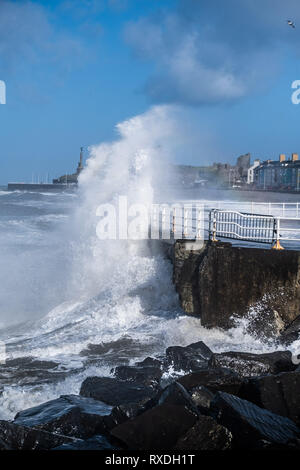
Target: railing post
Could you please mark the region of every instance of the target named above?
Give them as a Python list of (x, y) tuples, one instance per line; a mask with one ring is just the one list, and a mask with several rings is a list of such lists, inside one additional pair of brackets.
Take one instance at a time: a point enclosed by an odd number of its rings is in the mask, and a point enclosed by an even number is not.
[(212, 242), (217, 242), (218, 240), (216, 238), (217, 226), (216, 211), (213, 211), (213, 219), (212, 236)]
[(201, 223), (201, 214), (200, 210), (197, 210), (196, 221), (196, 240), (198, 240), (202, 238), (201, 235), (202, 224)]
[(183, 234), (184, 238), (187, 238), (188, 236), (188, 212), (186, 208), (184, 208), (184, 222), (183, 220), (184, 225), (184, 229)]
[(278, 218), (275, 223), (276, 223), (275, 228), (276, 241), (272, 248), (273, 249), (277, 250), (281, 250), (285, 249), (281, 246), (280, 241), (280, 219)]
[(176, 221), (176, 208), (173, 208), (172, 219), (172, 233), (175, 240)]

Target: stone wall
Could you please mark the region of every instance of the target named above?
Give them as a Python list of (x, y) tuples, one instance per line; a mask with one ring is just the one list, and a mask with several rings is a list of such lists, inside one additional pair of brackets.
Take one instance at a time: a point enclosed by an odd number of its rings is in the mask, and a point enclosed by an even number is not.
[(190, 251), (185, 248), (185, 241), (177, 241), (173, 247), (174, 282), (180, 299), (181, 305), (185, 312), (201, 317), (202, 325), (208, 327), (216, 327), (229, 328), (233, 325), (232, 316), (242, 317), (253, 307), (260, 311), (272, 313), (284, 327), (290, 323), (299, 315), (300, 305), (300, 252), (287, 250), (281, 251), (265, 249), (234, 247), (229, 243), (214, 243), (207, 242), (200, 251)]

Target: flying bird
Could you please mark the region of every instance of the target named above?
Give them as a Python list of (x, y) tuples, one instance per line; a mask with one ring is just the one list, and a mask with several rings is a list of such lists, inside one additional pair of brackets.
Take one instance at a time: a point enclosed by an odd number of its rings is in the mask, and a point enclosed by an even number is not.
[(292, 27), (293, 28), (295, 28), (295, 25), (293, 21), (289, 20), (287, 20), (288, 25)]

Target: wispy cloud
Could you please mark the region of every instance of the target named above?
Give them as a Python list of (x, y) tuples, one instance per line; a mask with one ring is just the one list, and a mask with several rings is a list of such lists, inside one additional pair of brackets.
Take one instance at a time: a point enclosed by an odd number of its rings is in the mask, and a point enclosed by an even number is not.
[[(210, 103), (230, 102), (239, 99), (257, 88), (259, 84), (267, 78), (270, 79), (282, 62), (285, 56), (298, 48), (300, 44), (300, 6), (298, 0), (264, 0), (257, 2), (250, 0), (215, 0), (214, 2), (189, 0), (179, 0), (175, 10), (161, 10), (151, 17), (143, 18), (126, 26), (125, 37), (137, 55), (144, 60), (153, 61), (155, 68), (155, 72), (145, 85), (145, 89), (153, 102), (171, 102), (194, 105), (200, 105)], [(299, 29), (292, 30), (285, 21), (290, 18), (299, 22)]]

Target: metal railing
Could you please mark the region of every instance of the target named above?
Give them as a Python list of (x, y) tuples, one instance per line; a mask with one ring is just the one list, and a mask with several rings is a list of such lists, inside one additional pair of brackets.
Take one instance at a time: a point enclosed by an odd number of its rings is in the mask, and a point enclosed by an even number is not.
[(237, 211), (233, 211), (213, 209), (209, 214), (209, 239), (213, 241), (217, 241), (217, 237), (234, 239), (262, 243), (266, 243), (270, 244), (274, 243), (278, 229), (278, 222), (273, 216), (242, 213)]
[(151, 230), (157, 232), (157, 236), (151, 238), (161, 238), (166, 240), (181, 239), (193, 240), (208, 239), (215, 241), (219, 239), (229, 239), (241, 243), (253, 242), (257, 244), (270, 244), (280, 248), (280, 242), (284, 242), (285, 247), (296, 249), (300, 247), (300, 217), (286, 217), (262, 214), (257, 214), (242, 212), (235, 210), (214, 209), (189, 203), (185, 204), (181, 207), (174, 207), (160, 208), (156, 214), (151, 218)]

